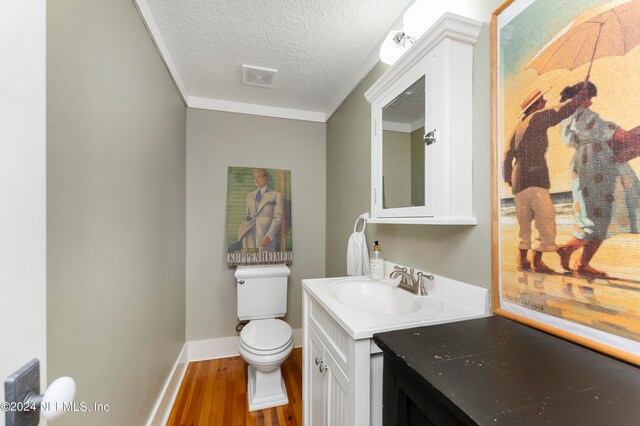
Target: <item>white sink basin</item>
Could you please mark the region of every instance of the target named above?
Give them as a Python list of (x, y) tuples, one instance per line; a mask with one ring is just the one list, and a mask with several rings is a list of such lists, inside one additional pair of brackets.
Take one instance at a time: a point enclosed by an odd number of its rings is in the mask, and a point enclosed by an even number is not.
[[(488, 314), (488, 289), (463, 283), (444, 277), (436, 276), (424, 283), (429, 295), (418, 296), (397, 287), (399, 279), (372, 280), (367, 277), (352, 276), (309, 279), (302, 279), (304, 339), (332, 358), (339, 381), (359, 399), (364, 394), (363, 405), (367, 403), (366, 398), (372, 397), (370, 406), (380, 408), (382, 391), (382, 351), (371, 339), (375, 333), (433, 325), (480, 317)], [(383, 424), (377, 411), (359, 405), (355, 411), (366, 412), (367, 424)], [(305, 379), (320, 373), (310, 373), (317, 354), (310, 356), (305, 356)], [(385, 266), (386, 276), (394, 269), (395, 263), (386, 262)], [(309, 382), (306, 382), (305, 394), (313, 396), (314, 390), (309, 388)], [(417, 330), (412, 333), (419, 337), (421, 332)], [(314, 387), (314, 378), (310, 386)], [(322, 377), (318, 376), (322, 385)]]
[[(435, 280), (425, 283), (429, 292), (428, 296), (417, 296), (397, 287), (397, 280), (386, 279), (378, 281), (372, 280), (367, 277), (343, 277), (308, 279), (301, 280), (303, 287), (310, 299), (310, 303), (318, 302), (325, 311), (355, 340), (371, 338), (374, 333), (480, 317), (489, 315), (489, 291), (481, 287), (460, 282), (446, 277), (438, 276)], [(385, 265), (387, 273), (393, 269), (394, 264), (389, 263)], [(310, 315), (319, 314), (318, 320), (323, 319), (319, 311)]]
[(340, 302), (353, 308), (370, 313), (390, 315), (396, 315), (411, 314), (422, 310), (424, 304), (433, 305), (434, 313), (439, 312), (438, 306), (441, 304), (436, 304), (429, 303), (427, 297), (419, 297), (396, 287), (392, 282), (380, 282), (363, 279), (359, 280), (348, 279), (335, 282), (330, 288), (329, 292)]

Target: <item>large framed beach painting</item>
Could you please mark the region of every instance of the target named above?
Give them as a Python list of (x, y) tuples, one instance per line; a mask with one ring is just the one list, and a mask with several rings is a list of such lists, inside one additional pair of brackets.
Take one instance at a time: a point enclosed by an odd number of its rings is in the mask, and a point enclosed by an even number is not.
[(640, 364), (640, 157), (640, 0), (513, 0), (505, 3), (492, 14), (492, 104), (493, 306), (494, 312), (633, 363)]

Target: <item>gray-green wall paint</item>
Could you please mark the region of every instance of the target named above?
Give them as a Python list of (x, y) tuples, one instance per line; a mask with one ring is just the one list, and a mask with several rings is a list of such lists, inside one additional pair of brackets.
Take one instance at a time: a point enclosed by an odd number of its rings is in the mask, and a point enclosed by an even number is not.
[(140, 425), (146, 422), (185, 341), (185, 217), (186, 109), (132, 1), (128, 0), (60, 0), (47, 2), (47, 305), (48, 382), (65, 374), (77, 381), (77, 401), (105, 403), (110, 405), (109, 413), (69, 413), (55, 423), (62, 425)]
[[(345, 100), (327, 122), (327, 182), (327, 196), (326, 271), (328, 277), (346, 275), (346, 255), (348, 238), (353, 231), (354, 224), (359, 215), (370, 210), (370, 190), (371, 172), (370, 155), (371, 135), (370, 106), (363, 94), (389, 67), (379, 62), (373, 69)], [(372, 225), (367, 225), (367, 241), (373, 243)]]
[[(367, 225), (367, 241), (379, 240), (387, 260), (405, 264), (487, 288), (491, 287), (491, 224), (490, 181), (491, 171), (490, 146), (490, 15), (504, 0), (493, 0), (479, 3), (470, 0), (466, 15), (483, 22), (480, 36), (474, 48), (473, 105), (473, 210), (478, 222), (478, 226), (388, 225)], [(359, 214), (370, 211), (370, 105), (364, 97), (364, 93), (384, 72), (388, 67), (379, 63), (343, 103), (327, 122), (327, 244), (327, 276), (340, 276), (346, 274), (346, 243)]]
[(274, 168), (291, 170), (293, 250), (294, 260), (290, 266), (291, 272), (288, 289), (288, 312), (285, 319), (294, 329), (302, 327), (301, 296), (301, 282), (303, 278), (323, 277), (325, 270), (325, 184), (326, 174), (325, 143), (326, 139), (325, 124), (189, 108), (187, 131), (187, 265), (186, 269), (187, 329), (187, 340), (202, 340), (239, 335), (234, 331), (237, 324), (235, 268), (226, 265), (226, 218), (227, 170), (229, 166)]

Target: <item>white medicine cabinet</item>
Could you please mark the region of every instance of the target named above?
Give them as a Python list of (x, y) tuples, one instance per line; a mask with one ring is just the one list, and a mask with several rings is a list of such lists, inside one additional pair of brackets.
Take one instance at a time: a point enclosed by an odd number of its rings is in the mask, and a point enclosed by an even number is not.
[(441, 224), (473, 225), (477, 223), (472, 211), (472, 103), (473, 47), (479, 35), (481, 23), (447, 12), (364, 94), (371, 105), (371, 219), (372, 223)]

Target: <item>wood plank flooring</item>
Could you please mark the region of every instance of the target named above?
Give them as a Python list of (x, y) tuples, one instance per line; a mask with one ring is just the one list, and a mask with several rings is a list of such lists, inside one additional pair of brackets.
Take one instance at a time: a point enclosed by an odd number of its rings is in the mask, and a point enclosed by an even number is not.
[(167, 424), (171, 426), (278, 426), (302, 426), (302, 348), (295, 348), (281, 368), (285, 383), (289, 400), (289, 405), (251, 412), (248, 411), (247, 395), (247, 364), (240, 356), (190, 363), (186, 372)]

